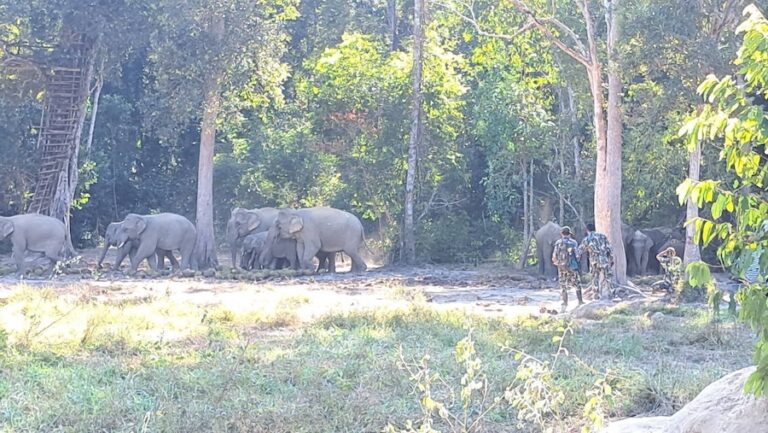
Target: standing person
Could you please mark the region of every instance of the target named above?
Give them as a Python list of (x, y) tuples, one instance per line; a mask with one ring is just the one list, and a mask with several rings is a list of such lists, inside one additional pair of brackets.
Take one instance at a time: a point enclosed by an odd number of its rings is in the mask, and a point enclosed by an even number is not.
[(561, 230), (561, 238), (556, 241), (553, 250), (552, 261), (558, 270), (558, 280), (561, 291), (562, 304), (561, 309), (562, 314), (566, 311), (568, 300), (568, 290), (572, 288), (575, 289), (579, 304), (583, 304), (582, 294), (579, 276), (579, 264), (577, 256), (578, 244), (571, 236), (571, 231), (568, 226), (564, 226)]
[(664, 271), (664, 284), (668, 292), (674, 292), (678, 285), (682, 277), (682, 259), (676, 255), (676, 250), (672, 247), (670, 247), (659, 253), (656, 257)]
[(611, 284), (613, 276), (612, 270), (614, 263), (613, 251), (607, 236), (602, 233), (597, 232), (593, 223), (588, 223), (586, 226), (586, 236), (582, 241), (579, 247), (578, 256), (580, 257), (587, 252), (589, 258), (592, 281), (591, 286), (595, 289), (594, 299), (600, 299), (604, 294), (608, 295), (612, 295)]

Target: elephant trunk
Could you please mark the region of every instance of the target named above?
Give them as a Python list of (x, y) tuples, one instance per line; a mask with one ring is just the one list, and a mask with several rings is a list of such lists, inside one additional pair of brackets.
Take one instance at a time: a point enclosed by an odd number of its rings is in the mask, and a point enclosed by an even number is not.
[(227, 231), (226, 235), (228, 244), (229, 244), (233, 268), (237, 267), (237, 259), (239, 251), (239, 239), (237, 231), (232, 220), (230, 220), (227, 225)]
[(99, 259), (97, 265), (98, 268), (101, 268), (106, 255), (110, 246), (110, 243), (105, 240), (104, 246), (103, 248)]

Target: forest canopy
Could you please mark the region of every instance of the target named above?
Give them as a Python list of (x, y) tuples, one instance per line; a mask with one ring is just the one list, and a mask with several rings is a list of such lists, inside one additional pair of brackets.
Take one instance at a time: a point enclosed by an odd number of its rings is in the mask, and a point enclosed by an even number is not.
[[(93, 1), (1, 0), (0, 5), (0, 106), (0, 152), (0, 215), (25, 212), (32, 204), (43, 158), (38, 135), (51, 73), (72, 52), (74, 34), (89, 48), (84, 58), (90, 63), (77, 168), (70, 173), (73, 239), (78, 247), (97, 246), (105, 226), (129, 213), (176, 212), (194, 220), (200, 211), (198, 180), (201, 144), (206, 128), (213, 133), (212, 216), (219, 243), (232, 207), (329, 205), (360, 215), (368, 232), (393, 259), (400, 257), (411, 117), (414, 34), (413, 2), (321, 0)], [(423, 20), (420, 142), (414, 192), (414, 216), (418, 260), (444, 262), (493, 257), (518, 259), (523, 241), (546, 220), (575, 225), (593, 219), (597, 149), (591, 88), (582, 65), (532, 24), (532, 17), (556, 17), (555, 37), (582, 45), (586, 34), (596, 38), (596, 59), (605, 63), (610, 32), (602, 2), (471, 2), (427, 2)], [(738, 1), (627, 0), (613, 3), (621, 34), (611, 44), (610, 71), (621, 84), (621, 213), (624, 223), (641, 228), (684, 222), (686, 209), (677, 202), (675, 188), (687, 175), (689, 155), (677, 132), (685, 115), (697, 105), (696, 85), (707, 74), (725, 75), (735, 72), (731, 62), (739, 42), (733, 35), (745, 3)], [(719, 177), (716, 150), (707, 148), (702, 157), (702, 177)], [(589, 29), (579, 11), (584, 4), (594, 15)]]

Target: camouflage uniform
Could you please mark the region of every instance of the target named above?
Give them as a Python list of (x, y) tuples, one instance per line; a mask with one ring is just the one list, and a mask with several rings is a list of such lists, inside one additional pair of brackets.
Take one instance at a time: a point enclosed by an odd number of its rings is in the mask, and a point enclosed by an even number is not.
[(602, 287), (600, 287), (601, 275), (602, 280), (611, 283), (613, 276), (613, 250), (607, 238), (604, 234), (592, 231), (582, 241), (579, 247), (578, 256), (588, 253), (592, 278), (592, 286), (596, 291), (596, 298), (599, 299), (602, 294)]
[(675, 255), (668, 255), (666, 254), (661, 256), (659, 261), (661, 266), (664, 270), (664, 282), (668, 288), (668, 291), (673, 292), (677, 287), (682, 277), (682, 262), (681, 258)]
[(579, 245), (571, 237), (558, 239), (555, 243), (553, 250), (552, 261), (558, 270), (558, 281), (561, 292), (562, 306), (563, 313), (567, 307), (568, 299), (568, 290), (573, 288), (576, 292), (579, 304), (583, 303), (581, 286), (578, 271), (570, 268), (568, 263), (560, 263), (558, 256), (559, 250), (563, 248), (567, 249), (569, 256), (576, 253)]

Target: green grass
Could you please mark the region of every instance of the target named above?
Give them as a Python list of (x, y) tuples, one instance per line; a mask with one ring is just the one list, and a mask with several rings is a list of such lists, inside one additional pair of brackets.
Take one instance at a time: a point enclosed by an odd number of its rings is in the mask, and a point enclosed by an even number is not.
[[(164, 297), (127, 302), (98, 302), (88, 297), (60, 297), (50, 291), (19, 289), (0, 306), (0, 431), (123, 432), (379, 432), (389, 423), (399, 425), (420, 417), (419, 396), (405, 371), (398, 368), (398, 348), (409, 361), (429, 353), (431, 369), (457, 390), (463, 372), (454, 359), (455, 344), (471, 330), (492, 393), (499, 393), (514, 380), (518, 363), (508, 347), (549, 360), (558, 347), (552, 340), (566, 324), (558, 320), (528, 318), (509, 321), (472, 316), (457, 312), (437, 312), (422, 305), (403, 310), (382, 310), (327, 316), (307, 325), (299, 325), (291, 310), (310, 301), (300, 296), (286, 299), (270, 311), (255, 309), (244, 312), (172, 302)], [(571, 354), (558, 360), (553, 382), (567, 395), (562, 409), (546, 422), (557, 429), (580, 424), (586, 393), (607, 368), (613, 373), (615, 396), (607, 409), (610, 416), (626, 416), (644, 413), (667, 414), (689, 401), (708, 383), (726, 373), (750, 364), (752, 338), (750, 332), (731, 321), (712, 324), (705, 312), (692, 308), (673, 308), (662, 323), (653, 325), (644, 312), (625, 311), (595, 323), (574, 325), (564, 344)], [(507, 405), (487, 415), (487, 431), (519, 431), (515, 412)], [(449, 389), (436, 387), (435, 395), (448, 401)]]

